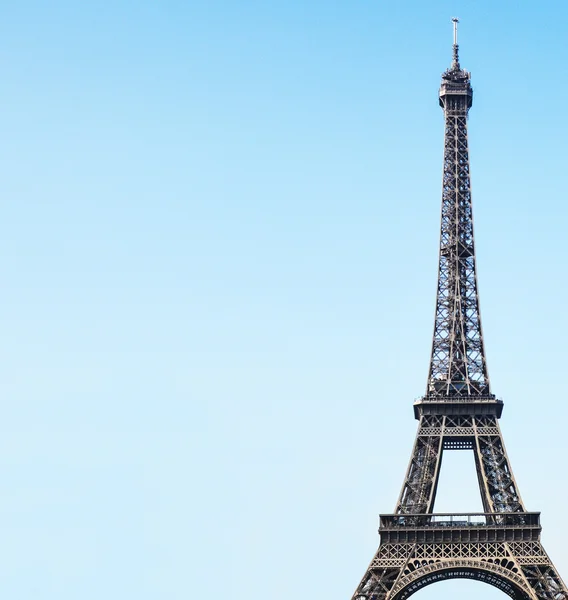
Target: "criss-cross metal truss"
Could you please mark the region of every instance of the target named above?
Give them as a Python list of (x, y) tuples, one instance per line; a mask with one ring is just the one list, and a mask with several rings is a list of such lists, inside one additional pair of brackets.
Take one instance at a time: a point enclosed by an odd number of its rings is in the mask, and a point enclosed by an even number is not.
[(476, 273), (467, 126), (467, 118), (473, 95), (469, 73), (460, 68), (457, 43), (455, 44), (453, 65), (443, 74), (439, 98), (445, 117), (445, 125), (439, 266), (436, 308), (429, 377), (427, 394), (434, 396), (462, 396), (490, 394), (480, 315)]
[[(430, 513), (433, 509), (443, 450), (474, 450), (478, 479), (484, 510), (488, 512), (512, 512), (525, 511), (509, 463), (496, 414), (460, 415), (434, 415), (425, 413), (441, 408), (451, 413), (457, 406), (450, 403), (446, 406), (435, 405), (418, 401), (415, 406), (421, 411), (419, 428), (407, 472), (397, 504), (396, 512), (402, 514)], [(488, 410), (496, 412), (503, 406), (500, 401), (489, 401), (475, 405), (464, 405), (469, 412)]]
[[(439, 275), (431, 362), (426, 395), (414, 404), (414, 412), (419, 424), (412, 454), (394, 514), (380, 516), (380, 545), (352, 600), (404, 600), (424, 586), (449, 578), (476, 579), (497, 587), (516, 600), (568, 600), (568, 591), (540, 542), (540, 514), (526, 512), (508, 458), (499, 425), (503, 404), (490, 391), (480, 318), (476, 276), (467, 131), (467, 115), (472, 103), (470, 76), (459, 64), (456, 23), (454, 18), (453, 64), (442, 76), (440, 101), (445, 117), (445, 134)], [(484, 513), (440, 515), (433, 512), (443, 452), (447, 450), (473, 450)]]

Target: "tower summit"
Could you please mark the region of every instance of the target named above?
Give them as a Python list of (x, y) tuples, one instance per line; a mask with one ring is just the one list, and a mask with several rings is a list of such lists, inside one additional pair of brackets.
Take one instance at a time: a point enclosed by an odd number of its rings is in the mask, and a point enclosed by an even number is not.
[(426, 395), (416, 406), (416, 417), (422, 412), (451, 412), (456, 400), (462, 405), (465, 399), (476, 405), (483, 403), (483, 411), (501, 415), (502, 404), (491, 395), (482, 331), (477, 284), (471, 191), (467, 122), (468, 112), (472, 105), (473, 94), (469, 73), (460, 67), (457, 31), (458, 19), (453, 18), (454, 32), (452, 66), (443, 73), (439, 94), (439, 103), (443, 110), (445, 123), (441, 223), (438, 280), (435, 319), (430, 364)]
[[(414, 404), (414, 413), (419, 422), (415, 443), (394, 514), (380, 515), (380, 545), (352, 600), (404, 600), (424, 586), (450, 578), (476, 579), (497, 587), (516, 600), (568, 600), (568, 590), (541, 544), (540, 513), (526, 512), (511, 467), (499, 426), (502, 404), (490, 391), (481, 324), (476, 273), (467, 128), (467, 118), (473, 96), (469, 73), (460, 67), (457, 38), (457, 19), (452, 19), (454, 28), (453, 58), (451, 67), (443, 73), (439, 96), (445, 122), (440, 247), (435, 322), (426, 394)], [(443, 451), (473, 450), (484, 513), (435, 514), (434, 507)]]

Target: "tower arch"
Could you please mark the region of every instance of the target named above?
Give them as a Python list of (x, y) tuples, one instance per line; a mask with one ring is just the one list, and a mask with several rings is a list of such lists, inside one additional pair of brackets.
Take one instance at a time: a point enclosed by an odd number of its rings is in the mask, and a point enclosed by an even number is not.
[(391, 591), (390, 598), (394, 600), (407, 600), (411, 596), (425, 587), (443, 581), (459, 579), (475, 580), (492, 586), (500, 590), (515, 600), (532, 600), (533, 596), (518, 568), (513, 561), (506, 558), (494, 562), (484, 561), (474, 561), (463, 559), (433, 562), (421, 565), (412, 570), (406, 570)]

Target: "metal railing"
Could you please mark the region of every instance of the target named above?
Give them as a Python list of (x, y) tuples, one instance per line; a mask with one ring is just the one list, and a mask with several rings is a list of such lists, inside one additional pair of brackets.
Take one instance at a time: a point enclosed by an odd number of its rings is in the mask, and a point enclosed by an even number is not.
[(476, 527), (540, 527), (540, 513), (514, 512), (516, 513), (478, 513), (456, 514), (406, 514), (380, 515), (379, 525), (381, 529), (410, 528), (417, 528)]
[(430, 403), (432, 402), (437, 403), (491, 403), (503, 404), (503, 400), (499, 399), (492, 395), (486, 396), (455, 396), (433, 395), (426, 395), (415, 400), (415, 404), (423, 402)]

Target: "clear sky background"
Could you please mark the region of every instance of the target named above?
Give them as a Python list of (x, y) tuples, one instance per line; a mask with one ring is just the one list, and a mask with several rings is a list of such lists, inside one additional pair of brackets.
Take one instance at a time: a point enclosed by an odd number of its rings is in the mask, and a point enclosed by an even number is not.
[[(527, 509), (543, 511), (544, 546), (568, 579), (566, 504), (568, 439), (566, 434), (567, 294), (567, 9), (565, 2), (317, 0), (118, 0), (95, 2), (24, 0), (4, 3), (0, 14), (1, 252), (0, 597), (12, 599), (73, 600), (117, 599), (344, 600), (350, 598), (377, 546), (377, 515), (394, 509), (415, 435), (412, 402), (425, 391), (435, 300), (443, 128), (437, 93), (441, 72), (451, 63), (451, 16), (459, 16), (462, 65), (473, 73), (474, 101), (469, 125), (481, 305), (492, 388), (506, 403), (502, 425), (512, 465)], [(471, 454), (446, 454), (436, 510), (480, 510)], [(435, 585), (417, 594), (421, 598), (505, 597), (487, 585), (459, 581)]]

